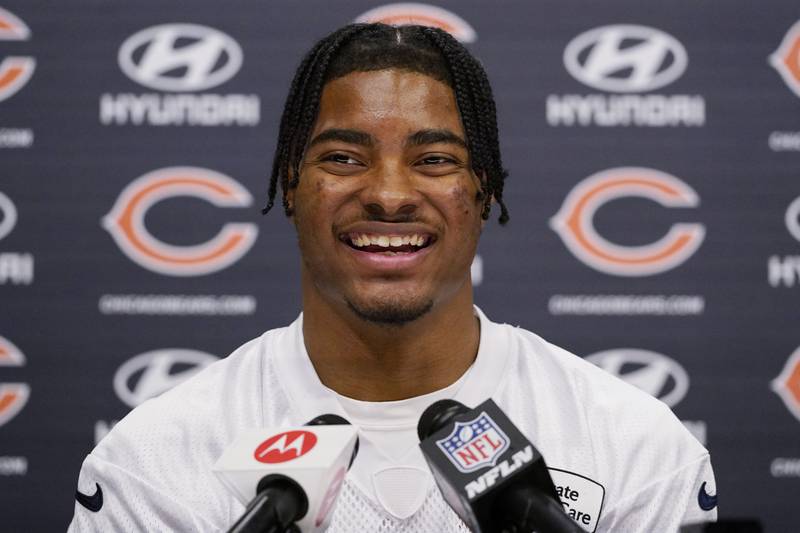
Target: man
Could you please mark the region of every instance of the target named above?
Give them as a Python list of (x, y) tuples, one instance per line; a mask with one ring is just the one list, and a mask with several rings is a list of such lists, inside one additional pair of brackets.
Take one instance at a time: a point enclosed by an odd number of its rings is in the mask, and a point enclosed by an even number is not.
[[(330, 531), (466, 532), (466, 527), (442, 500), (417, 446), (416, 426), (420, 413), (434, 401), (447, 397), (471, 406), (492, 397), (541, 450), (561, 491), (565, 509), (589, 531), (668, 532), (683, 523), (713, 519), (714, 480), (708, 454), (663, 404), (525, 330), (493, 323), (473, 305), (470, 267), (481, 230), (493, 204), (499, 205), (501, 224), (509, 218), (502, 197), (504, 176), (498, 144), (494, 102), (486, 75), (476, 59), (444, 31), (416, 26), (350, 25), (321, 40), (303, 60), (294, 79), (282, 118), (267, 208), (271, 207), (281, 185), (284, 208), (296, 227), (302, 258), (303, 313), (291, 326), (266, 332), (182, 385), (134, 410), (99, 444), (82, 465), (72, 531), (213, 531), (228, 528), (244, 509), (213, 475), (210, 467), (241, 430), (263, 426), (299, 425), (324, 412), (340, 413), (360, 428), (362, 447), (334, 511)], [(98, 510), (86, 508), (86, 497), (102, 489), (104, 505)]]

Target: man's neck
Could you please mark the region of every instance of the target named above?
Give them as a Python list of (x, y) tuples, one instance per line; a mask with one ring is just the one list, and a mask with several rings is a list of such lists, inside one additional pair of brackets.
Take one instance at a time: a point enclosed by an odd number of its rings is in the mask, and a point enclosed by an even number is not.
[(304, 294), (304, 309), (303, 332), (306, 348), (313, 365), (323, 384), (344, 396), (365, 401), (385, 401), (405, 399), (439, 390), (455, 382), (473, 363), (477, 354), (480, 335), (479, 322), (473, 311), (471, 285), (456, 294), (450, 301), (437, 305), (422, 317), (400, 326), (375, 324), (358, 317), (348, 308), (330, 306), (326, 302), (314, 301), (312, 305)]

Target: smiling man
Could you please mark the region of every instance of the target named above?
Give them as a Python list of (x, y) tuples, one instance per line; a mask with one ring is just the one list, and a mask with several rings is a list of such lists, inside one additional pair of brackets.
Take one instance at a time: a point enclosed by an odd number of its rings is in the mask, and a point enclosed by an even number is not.
[(481, 228), (483, 205), (480, 180), (472, 167), (455, 99), (448, 85), (426, 74), (398, 69), (384, 69), (366, 72), (354, 72), (328, 82), (321, 96), (318, 116), (300, 167), (297, 187), (286, 191), (288, 208), (293, 215), (303, 260), (302, 275), (305, 343), (322, 383), (343, 395), (366, 400), (399, 400), (436, 390), (456, 381), (475, 360), (480, 329), (472, 307), (472, 289), (469, 273)]
[(417, 26), (393, 27), (378, 24), (346, 26), (318, 42), (304, 59), (293, 80), (282, 118), (266, 211), (281, 192), (285, 211), (296, 227), (301, 255), (302, 315), (288, 327), (268, 331), (180, 386), (132, 411), (93, 451), (82, 465), (72, 531), (178, 530), (213, 531), (228, 528), (244, 509), (212, 474), (211, 466), (240, 431), (259, 426), (298, 425), (322, 413), (340, 413), (361, 429), (361, 452), (346, 480), (331, 525), (330, 531), (454, 532), (467, 530), (439, 494), (417, 445), (416, 425), (422, 411), (434, 401), (450, 397), (470, 406), (492, 397), (544, 454), (568, 514), (589, 531), (669, 532), (684, 523), (716, 518), (714, 478), (708, 454), (663, 404), (527, 331), (491, 322), (473, 303), (470, 267), (482, 228), (494, 204), (500, 209), (500, 223), (507, 221), (494, 103), (487, 77), (476, 58), (444, 31)]

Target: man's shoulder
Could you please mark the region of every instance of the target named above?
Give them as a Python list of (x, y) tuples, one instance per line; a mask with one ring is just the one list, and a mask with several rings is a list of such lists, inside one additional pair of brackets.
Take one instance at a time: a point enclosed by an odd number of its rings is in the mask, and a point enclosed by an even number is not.
[(515, 374), (520, 379), (535, 382), (538, 387), (547, 386), (563, 398), (574, 397), (584, 408), (634, 414), (639, 410), (647, 412), (670, 413), (669, 408), (660, 401), (638, 388), (620, 379), (579, 356), (561, 347), (546, 340), (532, 332), (518, 327), (505, 326), (514, 340), (513, 344), (519, 356), (518, 361), (519, 371)]
[(697, 492), (701, 481), (713, 480), (708, 453), (664, 403), (585, 360), (523, 329), (506, 326), (517, 355), (501, 396), (502, 406), (545, 456), (557, 485), (583, 486), (586, 495), (593, 495), (576, 507), (604, 520), (613, 518), (621, 507), (651, 486), (676, 484), (682, 491)]
[(180, 465), (189, 466), (193, 463), (207, 471), (210, 460), (215, 461), (239, 430), (262, 426), (265, 417), (264, 408), (280, 409), (285, 402), (281, 402), (280, 386), (270, 386), (277, 381), (273, 375), (270, 347), (275, 337), (282, 329), (269, 331), (241, 346), (227, 357), (208, 366), (189, 379), (170, 390), (145, 402), (133, 410), (117, 424), (92, 452), (92, 456), (132, 472), (177, 471)]
[(288, 403), (274, 368), (275, 353), (288, 347), (281, 342), (289, 328), (280, 328), (269, 331), (241, 346), (227, 357), (210, 365), (176, 387), (141, 404), (120, 421), (93, 450), (82, 466), (81, 478), (87, 486), (96, 481), (107, 487), (137, 485), (141, 498), (160, 498), (166, 495), (212, 522), (223, 522), (229, 518), (234, 500), (227, 496), (227, 490), (212, 472), (212, 466), (241, 431), (271, 425), (288, 411)]
[(574, 354), (547, 341), (527, 330), (509, 327), (518, 354), (515, 371), (510, 374), (518, 387), (533, 396), (540, 407), (529, 415), (542, 417), (553, 426), (567, 427), (574, 439), (584, 439), (590, 442), (595, 454), (603, 456), (608, 460), (621, 459), (629, 449), (632, 455), (639, 446), (660, 450), (670, 446), (696, 458), (708, 453), (688, 431), (667, 405), (647, 393)]

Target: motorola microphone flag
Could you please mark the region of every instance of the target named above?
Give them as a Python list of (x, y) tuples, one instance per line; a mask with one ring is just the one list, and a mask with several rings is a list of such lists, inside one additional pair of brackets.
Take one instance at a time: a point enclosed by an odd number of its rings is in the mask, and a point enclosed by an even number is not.
[(554, 485), (541, 454), (490, 398), (472, 410), (454, 400), (445, 399), (434, 403), (427, 408), (420, 418), (418, 429), (421, 449), (445, 500), (474, 533), (500, 533), (505, 531), (550, 533), (583, 532), (564, 512)]
[(295, 522), (302, 532), (321, 532), (327, 528), (337, 498), (358, 447), (357, 429), (337, 415), (321, 415), (304, 426), (256, 429), (242, 432), (225, 451), (212, 468), (215, 474), (246, 508), (245, 515), (251, 510), (251, 503), (268, 485), (290, 494), (295, 503), (291, 505), (291, 522)]

